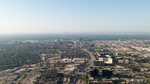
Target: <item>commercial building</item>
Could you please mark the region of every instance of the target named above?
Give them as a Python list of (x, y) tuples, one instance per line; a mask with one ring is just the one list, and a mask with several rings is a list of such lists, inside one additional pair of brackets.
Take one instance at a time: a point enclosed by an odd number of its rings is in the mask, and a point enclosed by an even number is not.
[(94, 71), (90, 71), (90, 76), (92, 77), (96, 77), (97, 76), (98, 78), (98, 74), (99, 70), (97, 69), (92, 70)]
[(64, 63), (70, 63), (71, 61), (71, 59), (67, 58), (63, 58), (62, 61)]
[(85, 62), (85, 58), (74, 58), (72, 61), (76, 63), (84, 63)]
[(63, 70), (66, 71), (70, 71), (70, 72), (75, 70), (77, 68), (73, 65), (67, 65), (65, 69)]
[(105, 79), (105, 77), (109, 78), (113, 77), (113, 71), (112, 70), (104, 69), (106, 70), (102, 70), (102, 75)]
[(94, 66), (101, 66), (102, 65), (103, 66), (104, 65), (104, 61), (103, 61), (98, 60), (94, 61)]
[(105, 64), (112, 64), (113, 62), (112, 58), (108, 57), (99, 57), (99, 61), (104, 61)]
[(55, 68), (50, 68), (52, 69), (48, 69), (48, 77), (56, 77), (57, 75), (57, 69)]

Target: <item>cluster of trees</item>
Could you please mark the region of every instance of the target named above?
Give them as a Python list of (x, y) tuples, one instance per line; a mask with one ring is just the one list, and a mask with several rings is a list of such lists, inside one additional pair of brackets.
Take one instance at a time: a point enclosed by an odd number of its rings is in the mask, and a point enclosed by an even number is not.
[(144, 58), (146, 59), (136, 60), (136, 61), (140, 63), (150, 63), (150, 58)]
[(40, 54), (35, 50), (38, 48), (36, 44), (21, 44), (17, 43), (19, 44), (15, 43), (17, 44), (6, 45), (6, 46), (1, 47), (0, 46), (1, 50), (5, 50), (4, 51), (0, 51), (0, 69), (2, 70), (16, 67), (20, 66), (24, 64), (31, 64), (41, 62), (41, 59)]
[(56, 49), (60, 47), (60, 44), (59, 43), (49, 42), (47, 43), (22, 43), (6, 44), (0, 44), (0, 70), (2, 70), (16, 67), (20, 66), (24, 64), (31, 64), (41, 62), (41, 58), (40, 54), (45, 53), (59, 54), (58, 53), (58, 51)]
[(88, 74), (86, 74), (84, 80), (86, 84), (88, 84), (89, 79)]
[(133, 71), (137, 71), (140, 72), (140, 69), (135, 67), (129, 66), (126, 67), (129, 68)]
[(115, 55), (112, 55), (113, 63), (114, 64), (119, 64), (117, 60), (116, 59)]

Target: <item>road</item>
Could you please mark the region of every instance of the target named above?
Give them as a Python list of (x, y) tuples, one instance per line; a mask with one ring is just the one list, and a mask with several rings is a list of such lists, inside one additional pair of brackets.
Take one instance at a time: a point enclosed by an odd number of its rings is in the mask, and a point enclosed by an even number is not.
[(90, 69), (90, 67), (94, 65), (94, 62), (96, 59), (92, 52), (91, 52), (86, 49), (82, 49), (83, 51), (88, 53), (90, 55), (91, 59), (88, 66), (83, 69), (85, 70)]
[[(90, 67), (94, 65), (94, 62), (96, 59), (92, 52), (91, 52), (86, 49), (82, 49), (83, 51), (88, 53), (89, 54), (91, 58), (89, 63), (88, 63), (84, 66), (82, 66), (84, 67), (80, 69), (79, 72), (76, 73), (79, 74), (85, 75), (85, 74), (81, 72), (84, 70), (85, 70), (85, 73), (89, 68), (90, 70)], [(80, 78), (81, 77), (77, 76), (75, 81), (74, 84), (79, 84), (79, 80)], [(81, 84), (85, 81), (81, 81), (80, 84)], [(84, 76), (83, 75), (83, 77), (84, 77)]]
[(56, 49), (59, 53), (59, 54), (63, 53), (57, 49)]
[(89, 63), (88, 63), (79, 70), (79, 72), (82, 72), (83, 70), (88, 71), (86, 70), (90, 69), (90, 67), (94, 65), (94, 62), (96, 59), (92, 52), (91, 52), (86, 49), (82, 49), (83, 51), (88, 53), (89, 54), (91, 58)]

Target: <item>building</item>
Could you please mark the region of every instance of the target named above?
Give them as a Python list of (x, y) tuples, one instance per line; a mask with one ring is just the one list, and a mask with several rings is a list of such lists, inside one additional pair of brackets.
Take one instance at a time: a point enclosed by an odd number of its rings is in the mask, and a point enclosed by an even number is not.
[(98, 78), (98, 74), (99, 70), (97, 69), (92, 70), (94, 71), (90, 71), (90, 76), (92, 77), (96, 77), (97, 76)]
[(105, 64), (112, 64), (113, 62), (112, 58), (108, 57), (99, 57), (99, 61), (104, 61)]
[(96, 49), (94, 47), (90, 47), (89, 49), (90, 51), (94, 51)]
[(81, 43), (82, 42), (82, 38), (80, 38)]
[(95, 45), (94, 44), (90, 44), (90, 47), (95, 47)]
[(74, 58), (72, 61), (76, 63), (84, 63), (85, 62), (85, 58)]
[(120, 59), (119, 58), (118, 63), (122, 63), (129, 64), (129, 60), (125, 59), (124, 60)]
[(112, 70), (104, 69), (106, 70), (102, 70), (102, 76), (105, 78), (109, 78), (113, 77), (113, 71)]
[(62, 61), (64, 63), (70, 63), (72, 60), (68, 58), (63, 58)]
[(109, 55), (105, 55), (106, 57), (111, 58), (111, 56)]
[(150, 48), (143, 48), (143, 50), (148, 50), (146, 51), (150, 52)]
[(118, 63), (124, 63), (124, 60), (118, 60)]
[(17, 73), (24, 72), (28, 69), (24, 68), (22, 68), (16, 71), (14, 72)]
[(52, 69), (48, 69), (48, 77), (56, 77), (57, 75), (57, 69), (55, 68), (50, 68)]
[(110, 51), (106, 49), (102, 49), (103, 52), (107, 52)]
[(140, 71), (143, 72), (147, 72), (148, 70), (148, 68), (140, 68)]
[(126, 53), (125, 56), (133, 56), (130, 54)]
[(116, 56), (116, 60), (123, 60), (123, 57), (119, 56)]
[(60, 60), (60, 57), (53, 57), (53, 60)]
[(86, 59), (82, 58), (75, 58), (71, 61), (84, 61)]
[(124, 62), (125, 64), (129, 64), (129, 60), (125, 59)]
[(150, 53), (147, 53), (145, 54), (144, 55), (145, 58), (150, 58)]
[(94, 66), (101, 66), (102, 65), (103, 66), (104, 65), (104, 61), (103, 61), (98, 60), (94, 61)]
[(69, 72), (74, 71), (75, 71), (76, 67), (73, 65), (67, 65), (65, 69), (63, 70), (66, 71), (71, 71)]
[(113, 82), (111, 81), (89, 81), (89, 84), (113, 84)]
[(132, 79), (130, 80), (126, 80), (126, 84), (141, 84), (143, 83), (139, 80)]

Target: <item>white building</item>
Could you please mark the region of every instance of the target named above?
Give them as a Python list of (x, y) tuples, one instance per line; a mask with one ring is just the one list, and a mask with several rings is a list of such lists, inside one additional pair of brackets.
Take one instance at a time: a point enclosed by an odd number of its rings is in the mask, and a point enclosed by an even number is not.
[(62, 61), (64, 63), (70, 63), (71, 61), (71, 59), (67, 58), (63, 58)]
[(86, 59), (84, 58), (75, 58), (71, 61), (84, 61)]
[(85, 58), (75, 58), (71, 61), (78, 63), (84, 63), (85, 62)]
[(99, 61), (104, 61), (105, 64), (112, 64), (113, 62), (112, 58), (110, 57), (99, 57)]
[(143, 48), (143, 50), (148, 50), (146, 51), (150, 52), (150, 48)]
[(105, 55), (106, 57), (111, 58), (111, 56), (109, 55)]
[(66, 71), (73, 71), (77, 68), (73, 65), (67, 65), (65, 69), (63, 70)]

